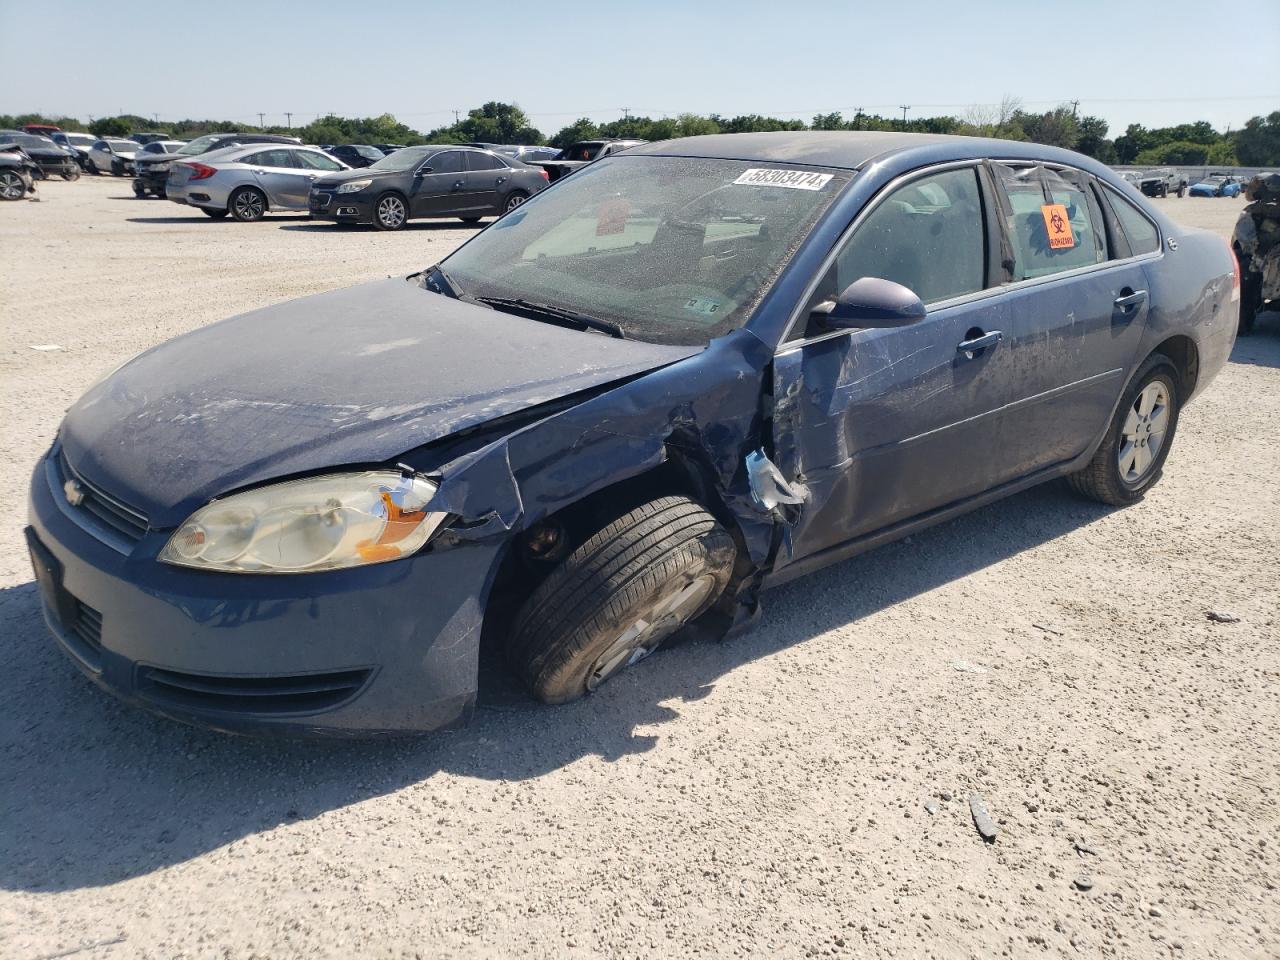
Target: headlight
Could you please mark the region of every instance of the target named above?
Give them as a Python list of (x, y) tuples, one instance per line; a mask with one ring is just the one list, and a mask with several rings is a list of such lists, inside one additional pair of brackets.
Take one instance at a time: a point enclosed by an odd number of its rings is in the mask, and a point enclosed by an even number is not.
[(372, 182), (372, 178), (367, 178), (356, 180), (348, 181), (341, 184), (336, 192), (340, 194), (352, 193), (357, 192), (369, 186)]
[(171, 537), (158, 559), (181, 566), (240, 573), (299, 573), (344, 568), (407, 557), (422, 547), (447, 516), (427, 509), (437, 489), (434, 483), (418, 477), (407, 477), (393, 470), (324, 476), (282, 483), (215, 500), (192, 515)]

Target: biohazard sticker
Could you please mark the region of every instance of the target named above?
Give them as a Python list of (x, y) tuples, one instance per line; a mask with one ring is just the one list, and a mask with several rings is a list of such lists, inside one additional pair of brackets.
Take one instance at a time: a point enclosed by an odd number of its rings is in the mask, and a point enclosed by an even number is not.
[(821, 190), (831, 180), (834, 175), (783, 169), (750, 168), (743, 172), (732, 184), (738, 185), (771, 186), (814, 191)]
[(602, 236), (618, 234), (625, 232), (631, 208), (630, 201), (620, 198), (616, 198), (601, 203), (597, 209), (596, 236)]
[(1042, 206), (1042, 213), (1047, 233), (1050, 249), (1072, 248), (1075, 244), (1071, 226), (1065, 206), (1061, 204), (1047, 204)]

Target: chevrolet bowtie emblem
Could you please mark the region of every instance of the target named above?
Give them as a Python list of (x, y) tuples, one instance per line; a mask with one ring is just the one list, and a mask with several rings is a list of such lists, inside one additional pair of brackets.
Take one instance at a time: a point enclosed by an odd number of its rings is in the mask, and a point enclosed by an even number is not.
[(68, 479), (64, 484), (63, 488), (66, 499), (71, 506), (76, 507), (80, 506), (83, 502), (85, 498), (85, 492), (81, 485), (74, 479)]

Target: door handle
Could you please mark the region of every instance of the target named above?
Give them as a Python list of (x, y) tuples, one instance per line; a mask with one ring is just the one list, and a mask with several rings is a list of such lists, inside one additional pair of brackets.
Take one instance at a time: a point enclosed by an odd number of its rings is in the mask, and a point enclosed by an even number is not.
[(463, 181), (458, 181), (453, 184), (452, 189), (457, 190), (461, 189), (463, 185)]
[(992, 331), (970, 339), (965, 340), (958, 344), (957, 351), (963, 354), (966, 359), (973, 359), (987, 348), (996, 346), (1003, 338), (1002, 331)]
[(1113, 302), (1116, 309), (1122, 312), (1128, 312), (1146, 301), (1148, 297), (1148, 292), (1144, 290), (1124, 292), (1130, 288), (1121, 291), (1122, 295)]

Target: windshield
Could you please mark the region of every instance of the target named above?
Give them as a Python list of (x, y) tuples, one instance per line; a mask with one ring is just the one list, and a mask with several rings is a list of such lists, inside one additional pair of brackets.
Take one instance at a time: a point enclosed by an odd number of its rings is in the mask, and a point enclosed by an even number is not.
[(403, 172), (415, 168), (428, 157), (445, 148), (438, 146), (428, 146), (426, 147), (413, 147), (400, 149), (378, 160), (365, 169), (374, 171)]
[(813, 224), (848, 180), (848, 172), (801, 170), (769, 164), (727, 160), (644, 156), (604, 158), (504, 217), (442, 262), (451, 282), (467, 297), (518, 298), (618, 324), (629, 339), (698, 346), (741, 325)]
[(0, 135), (0, 142), (5, 142), (14, 143), (24, 147), (29, 147), (33, 148), (42, 147), (54, 147), (55, 145), (52, 141), (47, 138), (39, 136), (24, 134), (9, 134), (7, 135)]
[(133, 153), (140, 149), (139, 145), (135, 142), (131, 141), (124, 141), (112, 140), (107, 142), (110, 148), (116, 152), (122, 152)]

